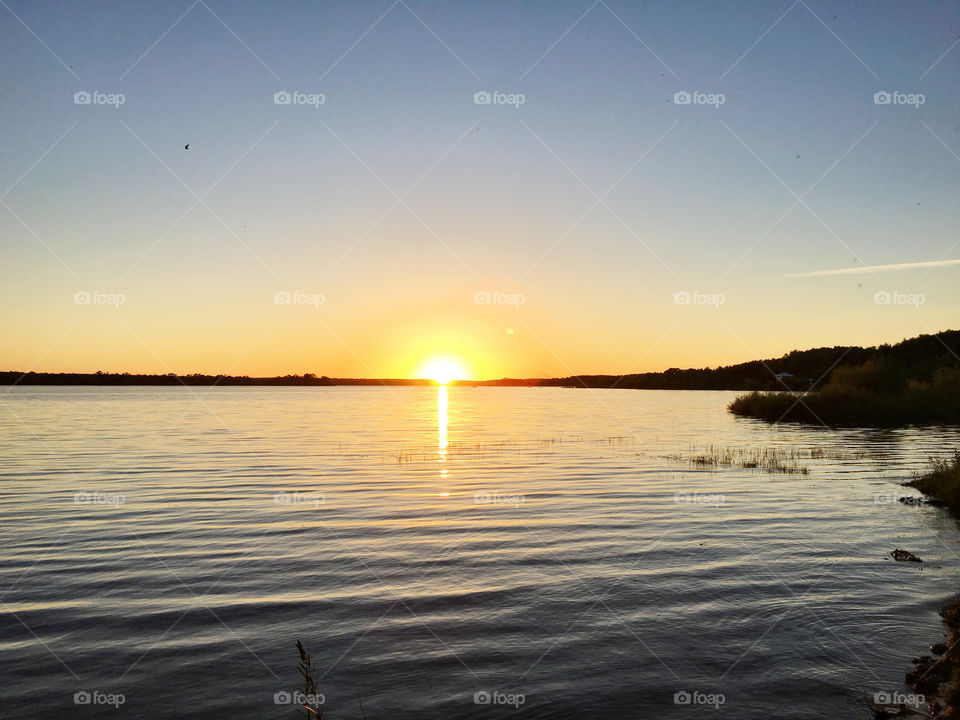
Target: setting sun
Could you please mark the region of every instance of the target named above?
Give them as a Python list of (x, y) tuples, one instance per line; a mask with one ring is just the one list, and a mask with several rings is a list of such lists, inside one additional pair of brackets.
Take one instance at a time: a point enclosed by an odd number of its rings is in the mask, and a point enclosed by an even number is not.
[(467, 378), (467, 374), (462, 363), (455, 359), (445, 357), (429, 359), (421, 367), (417, 374), (418, 377), (430, 379), (442, 385), (448, 384), (454, 380), (461, 380)]

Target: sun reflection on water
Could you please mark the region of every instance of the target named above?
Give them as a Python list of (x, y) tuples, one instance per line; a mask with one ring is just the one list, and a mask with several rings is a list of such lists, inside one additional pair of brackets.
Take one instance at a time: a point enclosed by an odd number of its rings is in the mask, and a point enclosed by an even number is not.
[(438, 450), (438, 462), (440, 465), (440, 478), (448, 478), (449, 472), (445, 465), (447, 458), (448, 432), (448, 398), (446, 385), (439, 385), (438, 389), (437, 404)]

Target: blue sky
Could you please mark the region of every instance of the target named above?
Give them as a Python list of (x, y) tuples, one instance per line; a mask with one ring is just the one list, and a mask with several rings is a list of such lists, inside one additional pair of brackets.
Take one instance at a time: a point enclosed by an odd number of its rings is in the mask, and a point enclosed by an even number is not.
[[(881, 342), (956, 326), (960, 267), (952, 266), (785, 278), (813, 271), (960, 259), (960, 72), (960, 7), (953, 3), (758, 2), (754, 3), (554, 2), (507, 3), (369, 2), (335, 3), (29, 3), (0, 4), (0, 133), (0, 224), (1, 367), (12, 369), (408, 375), (428, 356), (453, 355), (479, 377), (607, 372), (713, 365), (817, 345)], [(474, 104), (480, 91), (523, 94), (522, 105)], [(324, 96), (322, 105), (276, 105), (280, 90)], [(73, 103), (79, 91), (123, 95), (123, 105)], [(317, 305), (275, 304), (278, 290), (323, 297)], [(123, 296), (122, 304), (76, 304), (77, 291)], [(476, 304), (476, 292), (522, 297), (523, 303)], [(722, 98), (722, 104), (678, 104), (682, 92)], [(874, 102), (877, 92), (899, 93), (889, 105)]]

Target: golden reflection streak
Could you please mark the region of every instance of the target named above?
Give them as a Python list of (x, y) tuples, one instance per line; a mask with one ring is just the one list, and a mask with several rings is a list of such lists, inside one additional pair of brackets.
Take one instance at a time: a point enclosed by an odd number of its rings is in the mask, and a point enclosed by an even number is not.
[(448, 398), (446, 385), (439, 385), (438, 390), (437, 402), (438, 450), (438, 462), (441, 464), (440, 469), (440, 477), (445, 478), (449, 475), (448, 471), (444, 465), (447, 459), (448, 431)]

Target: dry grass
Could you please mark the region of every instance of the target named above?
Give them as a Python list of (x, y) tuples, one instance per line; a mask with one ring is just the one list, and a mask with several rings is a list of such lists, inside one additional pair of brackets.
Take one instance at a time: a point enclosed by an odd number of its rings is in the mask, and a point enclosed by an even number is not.
[(306, 718), (313, 720), (322, 720), (323, 710), (320, 704), (316, 702), (309, 702), (310, 698), (316, 699), (319, 695), (315, 678), (316, 668), (310, 655), (298, 639), (296, 645), (299, 655), (298, 671), (302, 679), (298, 690), (309, 700), (297, 711)]

